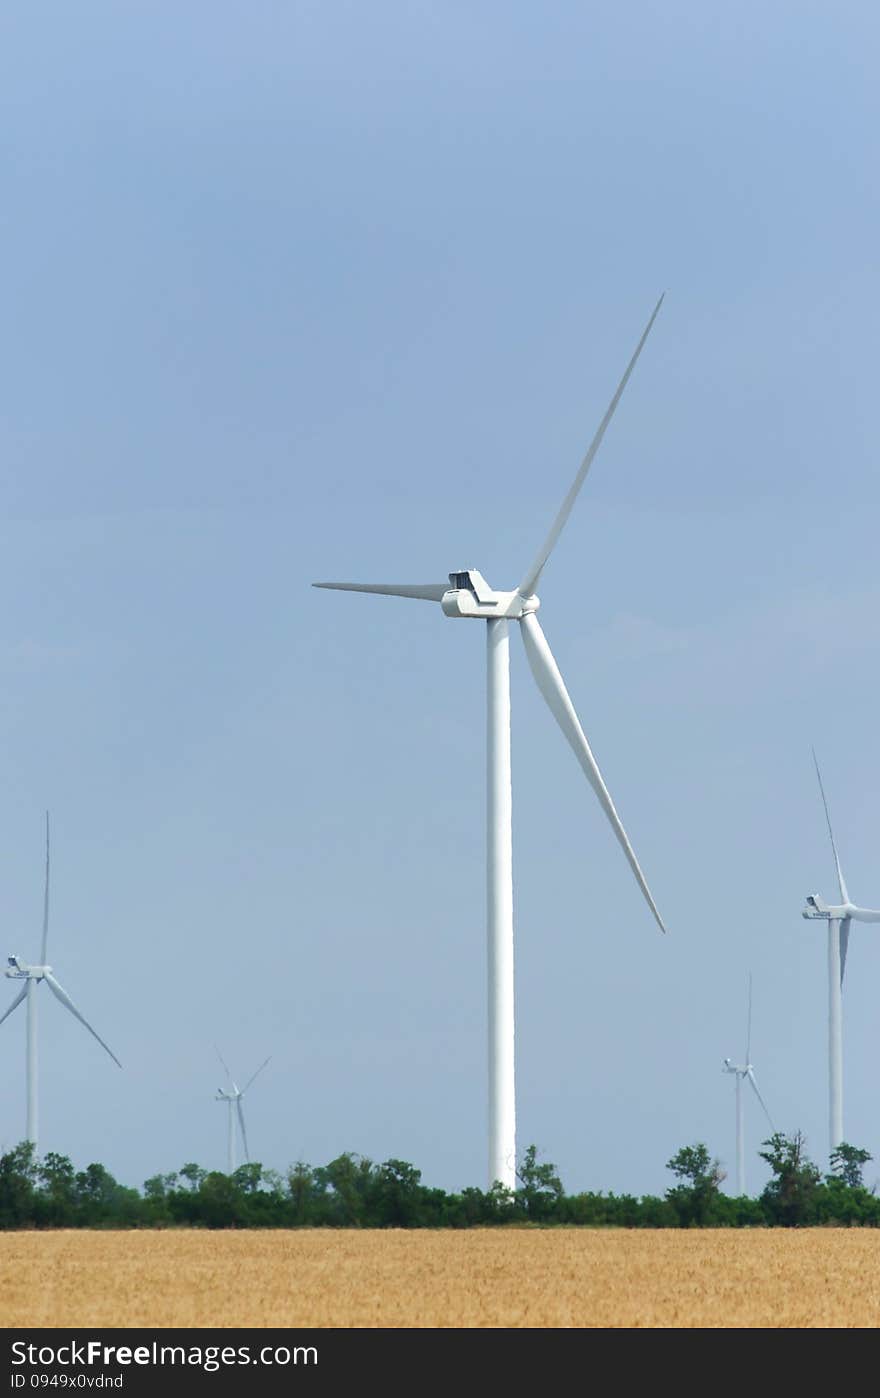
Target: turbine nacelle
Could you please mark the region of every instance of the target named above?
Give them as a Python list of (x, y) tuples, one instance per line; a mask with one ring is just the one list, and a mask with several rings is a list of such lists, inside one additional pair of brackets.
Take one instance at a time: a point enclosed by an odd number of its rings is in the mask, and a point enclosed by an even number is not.
[(752, 1071), (752, 1064), (741, 1065), (737, 1065), (729, 1058), (725, 1058), (723, 1062), (723, 1071), (727, 1073), (746, 1076)]
[(481, 619), (505, 618), (517, 619), (538, 609), (540, 602), (536, 596), (523, 597), (519, 591), (495, 592), (477, 569), (468, 569), (449, 574), (450, 588), (441, 597), (441, 606), (444, 614), (450, 617), (463, 617)]
[(829, 905), (818, 895), (810, 895), (806, 900), (806, 905), (802, 912), (802, 916), (806, 919), (836, 920), (842, 922), (846, 920), (852, 920), (860, 922), (873, 922), (880, 921), (880, 911), (863, 908), (848, 901), (838, 905)]
[(6, 977), (17, 979), (43, 979), (47, 974), (51, 974), (53, 968), (49, 965), (33, 966), (22, 961), (20, 957), (14, 955), (8, 957), (8, 967), (4, 973)]
[(802, 917), (806, 919), (828, 919), (831, 915), (831, 911), (829, 907), (819, 895), (811, 895), (807, 897), (804, 909), (802, 911)]

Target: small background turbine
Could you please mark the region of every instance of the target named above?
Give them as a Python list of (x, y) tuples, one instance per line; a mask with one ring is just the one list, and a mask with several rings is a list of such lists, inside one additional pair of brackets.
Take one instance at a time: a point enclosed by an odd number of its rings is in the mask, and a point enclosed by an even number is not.
[(236, 1130), (236, 1116), (245, 1160), (249, 1164), (249, 1153), (242, 1102), (243, 1097), (256, 1078), (269, 1062), (270, 1058), (266, 1059), (254, 1073), (243, 1088), (239, 1089), (218, 1049), (215, 1050), (226, 1074), (228, 1085), (227, 1089), (219, 1088), (215, 1100), (227, 1102), (228, 1111), (227, 1146), (228, 1173), (231, 1175), (237, 1167)]
[(752, 1087), (771, 1128), (771, 1132), (775, 1132), (775, 1127), (757, 1085), (750, 1054), (752, 1015), (752, 976), (750, 972), (748, 987), (747, 1047), (744, 1062), (738, 1066), (729, 1058), (724, 1058), (723, 1071), (735, 1075), (736, 1079), (736, 1195), (741, 1198), (746, 1192), (745, 1169), (744, 1119), (744, 1111), (742, 1087), (744, 1080), (748, 1080)]

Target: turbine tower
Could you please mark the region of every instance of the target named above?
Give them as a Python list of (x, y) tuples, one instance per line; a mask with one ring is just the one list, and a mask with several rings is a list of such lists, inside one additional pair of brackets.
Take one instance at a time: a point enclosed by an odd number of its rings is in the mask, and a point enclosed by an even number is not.
[(40, 961), (39, 965), (29, 965), (16, 955), (8, 956), (7, 978), (24, 981), (22, 989), (0, 1019), (0, 1025), (25, 999), (27, 1003), (26, 1040), (27, 1124), (26, 1139), (33, 1143), (35, 1153), (38, 1145), (38, 1073), (36, 992), (40, 982), (44, 980), (54, 995), (83, 1025), (105, 1050), (118, 1066), (122, 1066), (114, 1054), (80, 1012), (53, 974), (53, 967), (47, 963), (47, 954), (49, 919), (49, 885), (50, 863), (49, 816), (46, 812), (46, 849), (43, 923)]
[(724, 1058), (723, 1071), (736, 1076), (735, 1096), (736, 1100), (736, 1192), (738, 1197), (746, 1194), (745, 1173), (744, 1119), (742, 1086), (745, 1079), (750, 1082), (773, 1132), (775, 1128), (768, 1110), (758, 1089), (750, 1056), (751, 1027), (752, 1019), (752, 977), (750, 973), (749, 978), (747, 1045), (744, 1064), (734, 1064), (730, 1058)]
[(803, 918), (828, 921), (828, 973), (829, 983), (828, 1034), (829, 1056), (829, 1154), (845, 1140), (843, 1128), (843, 1054), (842, 1031), (842, 991), (850, 931), (852, 921), (871, 923), (880, 922), (880, 911), (861, 908), (850, 901), (835, 843), (828, 805), (816, 754), (812, 751), (836, 867), (841, 903), (830, 907), (817, 895), (808, 896), (802, 914)]
[(253, 1082), (270, 1060), (269, 1057), (262, 1063), (243, 1088), (239, 1089), (218, 1049), (217, 1054), (226, 1073), (229, 1086), (226, 1090), (219, 1088), (215, 1100), (227, 1102), (228, 1111), (227, 1140), (228, 1173), (231, 1175), (236, 1169), (236, 1131), (235, 1118), (237, 1114), (245, 1161), (249, 1163), (249, 1155), (242, 1102), (242, 1098)]
[(489, 1081), (489, 1186), (498, 1181), (511, 1190), (516, 1186), (514, 1063), (514, 994), (509, 653), (509, 622), (517, 622), (535, 681), (583, 769), (622, 848), (638, 884), (661, 930), (666, 931), (637, 859), (610, 796), (537, 617), (540, 602), (536, 594), (539, 579), (566, 522), (662, 304), (661, 295), (540, 551), (516, 590), (496, 592), (475, 568), (450, 573), (448, 582), (410, 585), (324, 582), (315, 587), (401, 597), (439, 603), (446, 617), (485, 620), (487, 633), (487, 869)]

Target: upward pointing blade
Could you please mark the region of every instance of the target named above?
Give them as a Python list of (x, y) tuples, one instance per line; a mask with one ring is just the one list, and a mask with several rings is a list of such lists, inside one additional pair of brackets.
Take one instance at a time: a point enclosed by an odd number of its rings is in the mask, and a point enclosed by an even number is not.
[(748, 1015), (747, 1028), (747, 1048), (744, 1062), (747, 1067), (750, 1063), (750, 1045), (752, 1017), (752, 975), (750, 971), (749, 977)]
[(49, 919), (49, 887), (50, 865), (49, 836), (49, 812), (46, 811), (46, 850), (45, 873), (44, 908), (41, 953), (41, 965), (45, 965), (47, 961), (47, 950)]
[(544, 567), (570, 514), (588, 472), (655, 320), (665, 295), (665, 292), (658, 301), (632, 357), (591, 443), (547, 537), (531, 568), (524, 578), (518, 589), (522, 597), (530, 597), (534, 592)]
[(325, 582), (313, 583), (312, 586), (320, 589), (339, 590), (367, 593), (439, 602), (450, 587), (449, 581), (444, 583), (432, 584), (367, 584), (336, 582)]
[(837, 871), (840, 893), (843, 903), (849, 903), (849, 898), (841, 868), (833, 832), (830, 815), (815, 749), (813, 749), (813, 755), (824, 808)]
[(840, 986), (843, 986), (845, 968), (851, 924), (852, 919), (848, 917), (841, 920), (840, 924), (839, 933), (840, 971)]
[(242, 1095), (247, 1091), (256, 1078), (263, 1070), (270, 1060), (271, 1056), (269, 1056), (259, 1067), (248, 1081), (242, 1091)]
[(22, 989), (7, 1009), (0, 1018), (0, 1024), (11, 1015), (15, 1008), (25, 999), (27, 994), (28, 982), (26, 981)]
[(243, 1145), (244, 1149), (245, 1159), (249, 1164), (249, 1153), (245, 1125), (241, 1096), (236, 1099), (236, 1104)]
[(606, 787), (546, 639), (534, 613), (529, 613), (521, 618), (521, 631), (529, 663), (538, 686), (564, 734), (574, 751), (589, 781), (592, 786), (622, 848), (643, 894), (661, 930), (666, 930), (634, 852)]
[(215, 1051), (221, 1064), (225, 1071), (228, 1080), (231, 1084), (232, 1080), (231, 1073), (216, 1044), (214, 1045)]
[(121, 1064), (107, 1044), (97, 1033), (77, 1008), (67, 993), (51, 973), (46, 972), (44, 978), (50, 989), (55, 996), (84, 1026), (101, 1045), (117, 1065), (121, 1068)]

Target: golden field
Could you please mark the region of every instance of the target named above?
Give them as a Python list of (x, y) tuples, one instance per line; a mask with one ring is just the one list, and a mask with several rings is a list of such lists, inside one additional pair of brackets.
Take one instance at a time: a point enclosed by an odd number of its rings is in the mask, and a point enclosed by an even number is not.
[(242, 1327), (874, 1327), (880, 1324), (880, 1231), (847, 1229), (726, 1231), (570, 1230), (399, 1231), (395, 1230), (24, 1232), (0, 1234), (0, 1315), (5, 1326)]

